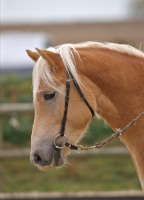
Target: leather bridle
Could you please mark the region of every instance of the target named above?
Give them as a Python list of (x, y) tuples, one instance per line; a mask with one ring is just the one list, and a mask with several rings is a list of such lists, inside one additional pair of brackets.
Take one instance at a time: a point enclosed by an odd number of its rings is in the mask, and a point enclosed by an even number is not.
[[(57, 151), (59, 148), (59, 150), (65, 148), (63, 147), (75, 148), (75, 145), (73, 145), (67, 142), (67, 137), (65, 135), (65, 129), (67, 117), (69, 101), (70, 91), (70, 80), (72, 80), (74, 85), (79, 93), (81, 98), (82, 98), (85, 103), (89, 109), (92, 115), (92, 117), (94, 116), (94, 112), (92, 108), (87, 100), (84, 95), (76, 80), (73, 75), (69, 69), (66, 70), (68, 70), (67, 72), (66, 87), (65, 104), (65, 108), (62, 121), (61, 126), (60, 132), (54, 139), (54, 145)], [(60, 146), (56, 144), (56, 140), (60, 137), (64, 137), (66, 142), (65, 142), (64, 146)]]
[[(68, 69), (67, 75), (66, 86), (65, 104), (65, 108), (63, 117), (61, 125), (60, 133), (54, 138), (54, 145), (56, 150), (60, 150), (64, 148), (65, 147), (67, 147), (73, 150), (77, 150), (77, 152), (87, 151), (91, 149), (97, 148), (98, 149), (102, 147), (110, 142), (116, 138), (117, 138), (123, 133), (126, 131), (133, 125), (143, 116), (144, 116), (144, 112), (143, 112), (130, 122), (121, 130), (122, 129), (116, 129), (116, 132), (109, 137), (102, 141), (94, 144), (93, 146), (88, 147), (84, 147), (81, 145), (76, 145), (69, 143), (67, 138), (65, 134), (65, 129), (67, 117), (68, 107), (69, 102), (70, 86), (70, 81), (72, 78), (73, 83), (80, 95), (83, 100), (89, 109), (92, 115), (92, 117), (94, 116), (94, 112), (92, 108), (85, 97), (80, 88), (76, 80), (70, 70)], [(65, 138), (65, 142), (63, 146), (60, 146), (56, 144), (56, 142), (59, 137), (61, 137)]]

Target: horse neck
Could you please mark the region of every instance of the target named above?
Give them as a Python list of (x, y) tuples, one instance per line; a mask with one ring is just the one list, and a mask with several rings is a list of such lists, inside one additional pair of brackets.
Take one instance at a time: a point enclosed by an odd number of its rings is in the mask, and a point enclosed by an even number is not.
[[(115, 51), (102, 49), (94, 49), (85, 51), (83, 50), (79, 50), (79, 53), (82, 59), (83, 65), (79, 67), (80, 74), (83, 76), (84, 84), (86, 81), (86, 79), (93, 84), (93, 87), (90, 86), (89, 89), (95, 96), (97, 106), (96, 111), (99, 115), (107, 121), (113, 128), (125, 126), (129, 122), (144, 110), (144, 94), (142, 94), (144, 85), (144, 58), (140, 58), (135, 56), (133, 56)], [(108, 115), (108, 111), (112, 112)]]
[[(88, 88), (91, 93), (95, 94), (96, 106), (96, 110), (97, 114), (101, 116), (113, 129), (119, 128), (123, 129), (126, 125), (144, 111), (144, 72), (144, 59), (142, 58), (114, 51), (101, 49), (89, 49), (89, 51), (80, 50), (80, 54), (83, 63), (83, 67), (80, 67), (81, 74), (85, 77), (85, 83), (87, 78), (90, 83), (91, 81), (91, 86)], [(144, 128), (144, 116), (137, 123), (121, 136), (121, 140), (125, 143), (129, 150), (133, 161), (135, 166), (143, 188), (144, 190), (144, 153), (143, 155), (144, 142), (142, 144), (142, 140), (144, 141), (144, 136), (143, 132)]]

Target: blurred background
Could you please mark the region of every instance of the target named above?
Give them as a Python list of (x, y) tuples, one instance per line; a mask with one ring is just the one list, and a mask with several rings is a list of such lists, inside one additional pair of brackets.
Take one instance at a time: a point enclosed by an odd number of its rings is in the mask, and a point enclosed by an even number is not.
[[(66, 43), (77, 43), (87, 41), (112, 42), (129, 44), (143, 50), (144, 44), (144, 0), (57, 0), (0, 0), (1, 21), (0, 38), (0, 133), (0, 192), (50, 192), (57, 191), (61, 192), (92, 191), (141, 190), (139, 182), (133, 165), (130, 156), (122, 143), (118, 139), (106, 147), (101, 151), (96, 150), (89, 154), (78, 155), (72, 154), (69, 158), (69, 163), (66, 167), (56, 170), (55, 169), (47, 172), (41, 172), (29, 162), (30, 137), (34, 115), (32, 103), (32, 92), (31, 75), (34, 63), (28, 57), (25, 51), (27, 49), (33, 50), (37, 47), (41, 48), (45, 48)], [(93, 119), (89, 129), (81, 143), (87, 145), (94, 144), (94, 142), (99, 141), (111, 135), (113, 130), (101, 120)]]

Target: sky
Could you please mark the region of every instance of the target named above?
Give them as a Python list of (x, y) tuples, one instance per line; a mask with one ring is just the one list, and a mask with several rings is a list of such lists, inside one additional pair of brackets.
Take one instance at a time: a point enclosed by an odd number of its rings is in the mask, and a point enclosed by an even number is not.
[(132, 0), (0, 0), (1, 6), (1, 24), (20, 23), (41, 23), (66, 22), (89, 21), (110, 21), (123, 20), (129, 17), (130, 13), (129, 12), (129, 5)]

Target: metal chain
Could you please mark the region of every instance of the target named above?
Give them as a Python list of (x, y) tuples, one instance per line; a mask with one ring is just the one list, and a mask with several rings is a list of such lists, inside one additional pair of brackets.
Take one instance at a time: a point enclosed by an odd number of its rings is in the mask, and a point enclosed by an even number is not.
[(141, 114), (134, 119), (129, 123), (128, 124), (128, 125), (123, 128), (125, 129), (120, 130), (122, 129), (116, 129), (116, 132), (106, 139), (100, 142), (94, 144), (96, 145), (93, 146), (85, 147), (81, 145), (76, 146), (79, 148), (77, 150), (80, 154), (82, 151), (86, 151), (96, 148), (98, 149), (109, 143), (113, 140), (117, 138), (123, 133), (126, 131), (140, 119), (144, 114), (144, 112), (141, 113)]

